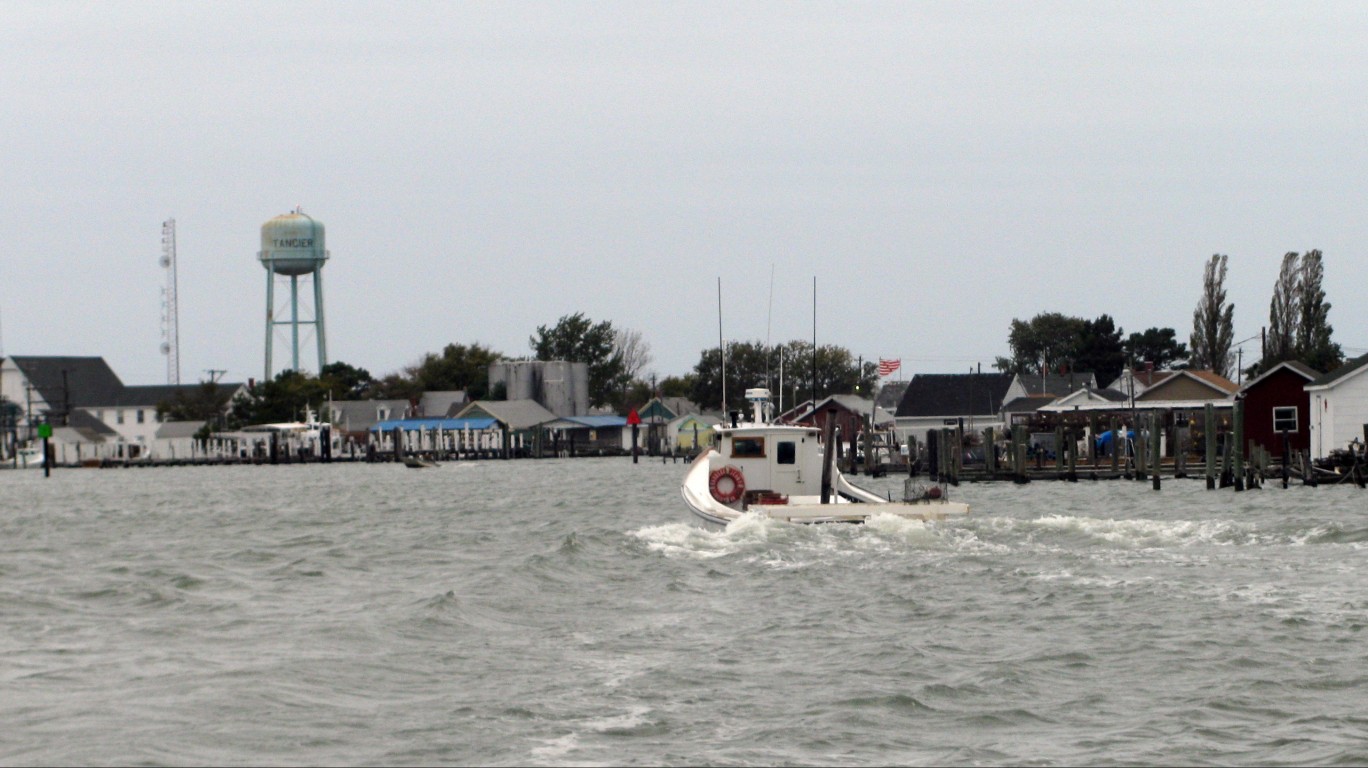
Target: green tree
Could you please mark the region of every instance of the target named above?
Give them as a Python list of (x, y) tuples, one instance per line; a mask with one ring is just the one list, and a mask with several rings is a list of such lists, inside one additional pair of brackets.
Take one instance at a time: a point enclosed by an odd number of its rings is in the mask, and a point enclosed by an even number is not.
[(1114, 321), (1109, 315), (1103, 314), (1094, 320), (1084, 321), (1072, 359), (1067, 365), (1068, 370), (1094, 373), (1099, 383), (1111, 382), (1119, 377), (1126, 363), (1126, 354), (1122, 338), (1123, 331), (1115, 325)]
[(364, 398), (375, 382), (367, 370), (339, 361), (323, 366), (318, 377), (330, 393), (333, 399), (342, 400), (359, 399)]
[(250, 391), (235, 398), (232, 404), (230, 418), (243, 425), (284, 422), (303, 421), (308, 410), (320, 411), (328, 399), (329, 393), (326, 382), (297, 370), (284, 370), (274, 380), (259, 383)]
[(1224, 284), (1227, 273), (1228, 255), (1214, 254), (1205, 266), (1202, 293), (1193, 315), (1193, 329), (1189, 343), (1191, 348), (1190, 367), (1200, 370), (1209, 370), (1228, 378), (1232, 371), (1233, 353), (1233, 303), (1227, 302)]
[(364, 396), (387, 399), (417, 400), (426, 391), (465, 391), (471, 400), (490, 399), (488, 365), (505, 358), (503, 354), (477, 343), (468, 345), (452, 343), (445, 346), (440, 353), (427, 353), (418, 362), (406, 367), (402, 371), (389, 374), (369, 384), (364, 391)]
[(1298, 344), (1297, 333), (1301, 315), (1302, 295), (1300, 257), (1296, 252), (1289, 252), (1284, 255), (1270, 305), (1270, 314), (1264, 355), (1260, 365), (1265, 369), (1295, 356)]
[(617, 337), (610, 321), (594, 323), (582, 313), (561, 317), (555, 326), (539, 326), (529, 342), (537, 360), (562, 360), (587, 364), (589, 376), (589, 398), (592, 406), (601, 406), (619, 400), (630, 378), (627, 374), (622, 353), (616, 343)]
[(1089, 330), (1087, 320), (1055, 312), (1040, 313), (1028, 321), (1012, 319), (1008, 341), (1011, 358), (996, 358), (995, 367), (1004, 372), (1028, 375), (1039, 375), (1043, 372), (1052, 372), (1073, 364), (1078, 355), (1084, 334)]
[(466, 345), (453, 343), (445, 346), (440, 354), (429, 353), (412, 369), (411, 376), (420, 387), (419, 392), (434, 391), (465, 391), (471, 400), (485, 399), (489, 391), (489, 365), (505, 358), (502, 354), (477, 343)]
[(697, 374), (689, 373), (682, 376), (668, 376), (660, 380), (658, 387), (660, 396), (665, 397), (679, 397), (692, 399)]
[(1322, 287), (1324, 272), (1321, 252), (1317, 249), (1302, 254), (1298, 285), (1300, 302), (1295, 336), (1297, 357), (1310, 366), (1321, 371), (1331, 371), (1343, 362), (1344, 357), (1340, 346), (1332, 340), (1333, 329), (1328, 320), (1328, 313), (1331, 306)]
[[(753, 387), (769, 388), (778, 402), (782, 359), (784, 402), (786, 408), (813, 397), (813, 350), (810, 342), (795, 340), (778, 347), (769, 347), (760, 341), (728, 342), (726, 364), (727, 410), (745, 409), (744, 390)], [(877, 363), (872, 361), (861, 364), (846, 348), (832, 345), (819, 346), (816, 355), (816, 398), (820, 399), (833, 394), (857, 394), (872, 397), (877, 380)], [(703, 407), (716, 408), (722, 397), (720, 354), (717, 349), (704, 350), (692, 374), (693, 380), (692, 399)]]
[(1153, 364), (1155, 369), (1162, 370), (1171, 369), (1185, 361), (1189, 355), (1187, 345), (1176, 341), (1176, 331), (1172, 328), (1162, 328), (1152, 327), (1142, 332), (1130, 334), (1123, 346), (1127, 359), (1136, 364), (1147, 362)]
[(196, 388), (188, 391), (184, 389), (177, 391), (171, 399), (159, 403), (156, 409), (160, 419), (172, 421), (205, 421), (208, 433), (237, 427), (227, 421), (232, 392), (212, 381), (202, 381)]

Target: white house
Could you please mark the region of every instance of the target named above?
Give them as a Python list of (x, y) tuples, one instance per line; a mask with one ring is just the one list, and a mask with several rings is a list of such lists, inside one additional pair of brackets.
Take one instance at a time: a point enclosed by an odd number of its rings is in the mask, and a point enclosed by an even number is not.
[(1368, 438), (1368, 388), (1368, 354), (1349, 361), (1339, 368), (1304, 385), (1310, 400), (1310, 448), (1313, 458), (1326, 458), (1332, 450), (1345, 448), (1354, 438), (1362, 442)]

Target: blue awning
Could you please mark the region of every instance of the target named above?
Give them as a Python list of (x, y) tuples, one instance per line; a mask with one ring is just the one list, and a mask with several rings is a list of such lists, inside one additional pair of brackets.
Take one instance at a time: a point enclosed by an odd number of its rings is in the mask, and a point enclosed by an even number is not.
[(371, 427), (369, 431), (378, 432), (392, 432), (396, 427), (406, 431), (426, 431), (430, 430), (447, 431), (482, 431), (496, 427), (498, 423), (494, 418), (426, 418), (387, 420), (379, 422)]

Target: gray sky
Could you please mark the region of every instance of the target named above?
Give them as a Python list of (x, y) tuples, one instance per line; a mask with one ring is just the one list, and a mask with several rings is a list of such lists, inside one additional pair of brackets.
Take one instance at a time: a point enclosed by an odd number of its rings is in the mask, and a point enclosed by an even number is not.
[(478, 342), (518, 357), (536, 327), (577, 311), (644, 334), (660, 376), (687, 372), (717, 339), (717, 277), (728, 339), (811, 338), (813, 276), (819, 276), (818, 339), (868, 357), (902, 357), (904, 373), (961, 371), (1005, 353), (1009, 321), (1049, 310), (1090, 318), (1107, 312), (1128, 332), (1169, 325), (1187, 340), (1206, 258), (1227, 252), (1237, 340), (1260, 332), (1283, 252), (1322, 249), (1335, 339), (1355, 354), (1368, 351), (1356, 293), (1368, 284), (1368, 44), (1368, 4), (1352, 3), (430, 3), (12, 3), (0, 7), (0, 165), (5, 197), (0, 210), (0, 324), (5, 354), (103, 355), (127, 383), (162, 383), (160, 222), (174, 216), (179, 228), (181, 378), (192, 382), (214, 367), (237, 381), (262, 375), (266, 274), (256, 259), (261, 223), (298, 205), (325, 224), (332, 258), (323, 271), (330, 356), (384, 375), (452, 342)]

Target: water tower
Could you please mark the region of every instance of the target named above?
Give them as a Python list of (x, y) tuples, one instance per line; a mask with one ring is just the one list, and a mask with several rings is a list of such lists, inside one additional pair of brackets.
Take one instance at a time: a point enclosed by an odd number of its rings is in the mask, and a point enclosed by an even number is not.
[[(268, 382), (273, 376), (272, 351), (276, 329), (280, 326), (288, 327), (291, 346), (291, 369), (300, 371), (300, 326), (312, 326), (317, 342), (319, 372), (327, 362), (321, 270), (330, 255), (325, 248), (324, 225), (296, 208), (293, 212), (274, 217), (263, 224), (261, 230), (261, 250), (257, 255), (267, 272), (265, 355), (265, 378)], [(300, 317), (299, 278), (311, 277), (313, 292), (312, 316)], [(282, 278), (289, 278), (289, 300), (288, 315), (280, 320), (275, 297), (276, 282)]]

